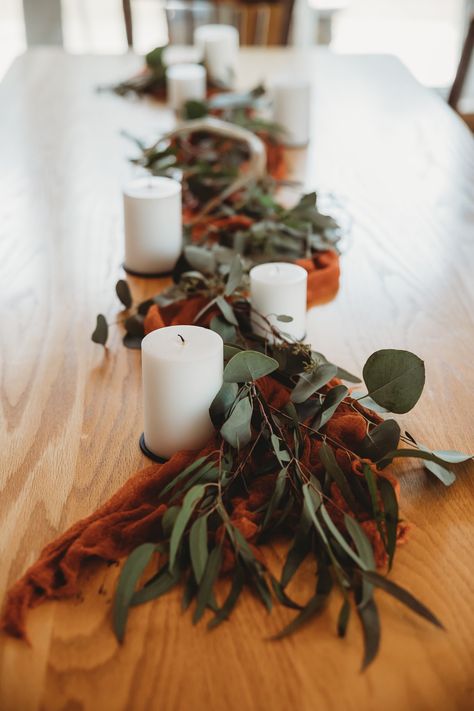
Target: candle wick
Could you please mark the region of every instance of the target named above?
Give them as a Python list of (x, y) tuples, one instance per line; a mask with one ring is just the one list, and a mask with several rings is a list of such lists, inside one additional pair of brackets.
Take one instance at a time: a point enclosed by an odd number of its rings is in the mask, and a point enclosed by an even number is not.
[(178, 336), (178, 338), (180, 338), (183, 345), (185, 343), (185, 339), (183, 338), (181, 334), (177, 334)]

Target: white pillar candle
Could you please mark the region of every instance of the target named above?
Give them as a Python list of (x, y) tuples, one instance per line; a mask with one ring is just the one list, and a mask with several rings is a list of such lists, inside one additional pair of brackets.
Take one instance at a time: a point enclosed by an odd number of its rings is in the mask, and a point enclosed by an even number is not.
[(175, 111), (181, 111), (185, 103), (190, 100), (204, 101), (206, 97), (206, 70), (202, 65), (196, 64), (183, 63), (169, 66), (166, 71), (167, 90), (168, 102)]
[[(302, 340), (306, 334), (307, 271), (299, 265), (283, 262), (259, 264), (250, 270), (251, 317), (253, 332), (271, 340), (271, 336), (268, 325), (262, 316), (266, 318), (274, 327), (298, 340)], [(282, 322), (277, 319), (281, 314), (292, 318), (291, 322)]]
[(182, 251), (182, 223), (181, 186), (179, 182), (165, 177), (145, 177), (136, 179), (127, 184), (123, 191), (125, 240), (125, 268), (130, 271), (145, 274), (159, 274), (172, 271)]
[(273, 80), (271, 87), (271, 91), (273, 102), (273, 117), (275, 122), (285, 129), (286, 133), (282, 137), (282, 142), (289, 147), (305, 146), (309, 142), (310, 132), (311, 86), (309, 81), (301, 77), (289, 76), (282, 76)]
[(230, 25), (209, 24), (200, 26), (194, 30), (194, 43), (201, 51), (209, 78), (213, 81), (225, 87), (233, 87), (235, 78), (239, 46), (239, 34), (237, 29)]
[(185, 449), (197, 449), (204, 446), (214, 431), (209, 414), (209, 408), (223, 381), (223, 339), (210, 329), (189, 325), (164, 327), (150, 333), (142, 340), (142, 371), (144, 406), (144, 438), (147, 448), (160, 457), (169, 458), (177, 451)]

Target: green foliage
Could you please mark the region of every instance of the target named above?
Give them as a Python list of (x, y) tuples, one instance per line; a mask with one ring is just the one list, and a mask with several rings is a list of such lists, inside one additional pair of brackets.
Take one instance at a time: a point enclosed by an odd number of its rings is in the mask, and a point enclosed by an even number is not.
[(164, 61), (164, 51), (166, 48), (166, 46), (160, 46), (162, 47), (157, 47), (152, 50), (145, 55), (145, 60), (147, 67), (155, 71), (160, 71), (165, 68)]
[(133, 305), (133, 300), (128, 283), (122, 279), (117, 282), (116, 287), (116, 293), (119, 299), (126, 309), (128, 309)]
[(273, 372), (278, 369), (278, 363), (275, 359), (258, 352), (250, 350), (240, 352), (233, 356), (224, 369), (224, 382), (244, 383), (254, 381)]
[[(135, 306), (126, 280), (118, 281), (115, 292), (126, 310), (124, 345), (138, 349), (144, 334), (144, 319), (153, 304), (161, 308), (197, 296), (204, 304), (194, 323), (208, 323), (226, 341), (224, 381), (209, 410), (216, 433), (215, 448), (209, 456), (197, 458), (162, 487), (159, 498), (168, 508), (156, 530), (162, 544), (145, 543), (132, 552), (121, 571), (114, 604), (114, 630), (122, 642), (130, 608), (157, 598), (184, 581), (183, 610), (194, 605), (193, 620), (196, 624), (209, 609), (213, 614), (207, 626), (214, 629), (229, 617), (246, 585), (269, 611), (275, 601), (296, 611), (295, 616), (274, 638), (279, 639), (299, 630), (324, 610), (335, 586), (342, 598), (336, 633), (345, 636), (354, 604), (364, 632), (364, 668), (373, 661), (380, 647), (380, 620), (375, 599), (377, 588), (391, 595), (426, 620), (440, 627), (439, 619), (407, 591), (376, 572), (373, 546), (359, 521), (374, 522), (391, 567), (395, 553), (399, 516), (397, 496), (389, 479), (380, 475), (380, 470), (397, 458), (416, 457), (447, 486), (455, 480), (451, 467), (468, 460), (470, 455), (421, 446), (392, 419), (380, 421), (360, 405), (383, 412), (406, 413), (417, 403), (423, 389), (425, 377), (423, 360), (408, 351), (385, 349), (372, 354), (362, 370), (367, 393), (356, 402), (345, 385), (331, 383), (333, 378), (359, 384), (359, 378), (304, 344), (290, 342), (283, 334), (292, 317), (281, 313), (268, 341), (252, 333), (248, 299), (248, 270), (261, 261), (310, 258), (323, 249), (338, 250), (343, 230), (334, 218), (321, 211), (317, 193), (304, 194), (291, 209), (276, 199), (276, 182), (268, 178), (233, 190), (242, 168), (249, 161), (249, 149), (244, 143), (201, 131), (190, 138), (168, 137), (148, 146), (135, 140), (140, 155), (133, 162), (155, 175), (182, 175), (183, 195), (194, 212), (207, 208), (212, 217), (190, 244), (191, 227), (186, 230), (188, 241), (173, 275), (173, 286)], [(218, 94), (203, 102), (187, 102), (183, 114), (186, 119), (201, 118), (210, 112), (275, 141), (282, 129), (260, 118), (255, 111), (265, 90), (259, 86), (251, 92)], [(158, 48), (146, 55), (147, 72), (117, 87), (118, 93), (163, 91), (165, 87), (164, 48)], [(349, 449), (343, 441), (331, 439), (332, 430), (326, 427), (343, 403), (366, 419), (366, 437)], [(279, 581), (266, 567), (255, 547), (273, 535), (290, 537)], [(287, 587), (302, 566), (311, 565), (316, 575), (314, 594), (300, 604), (288, 594)], [(288, 388), (291, 400), (276, 408), (259, 379), (270, 376)], [(265, 501), (235, 517), (236, 502), (243, 502), (255, 483), (265, 491)], [(225, 563), (227, 571), (230, 552), (235, 558), (229, 593), (222, 602), (215, 584)], [(91, 340), (106, 345), (109, 325), (100, 314)], [(138, 585), (155, 552), (161, 553), (156, 571), (142, 587)], [(356, 475), (346, 464), (366, 457), (360, 469), (363, 476)], [(244, 538), (245, 523), (253, 533)], [(343, 499), (333, 496), (336, 485)], [(399, 439), (409, 446), (399, 449)]]
[(179, 546), (188, 522), (197, 504), (204, 495), (205, 487), (201, 485), (196, 485), (189, 490), (184, 498), (182, 506), (175, 520), (170, 539), (169, 563), (169, 567), (171, 571), (173, 570)]
[(421, 395), (425, 380), (425, 370), (423, 361), (412, 353), (402, 350), (387, 349), (378, 351), (370, 356), (363, 369), (363, 377), (368, 390), (368, 395), (379, 405), (391, 412), (402, 414), (412, 409)]
[(398, 424), (395, 420), (389, 419), (384, 421), (370, 430), (362, 444), (362, 454), (373, 461), (381, 461), (386, 455), (397, 447), (400, 437), (400, 428)]
[[(399, 426), (392, 418), (378, 424), (376, 416), (359, 409), (345, 385), (328, 385), (342, 371), (320, 354), (310, 352), (305, 346), (277, 341), (271, 344), (252, 338), (241, 326), (247, 316), (240, 298), (230, 304), (238, 325), (234, 326), (222, 314), (211, 321), (215, 329), (229, 329), (235, 345), (226, 346), (224, 382), (210, 408), (211, 419), (220, 434), (220, 449), (207, 457), (199, 457), (162, 488), (161, 498), (169, 503), (162, 522), (166, 559), (154, 576), (139, 590), (137, 584), (155, 548), (142, 549), (124, 566), (115, 607), (114, 624), (119, 640), (123, 638), (129, 608), (159, 597), (185, 579), (183, 610), (194, 604), (193, 620), (196, 624), (209, 608), (214, 613), (207, 623), (210, 630), (229, 618), (245, 586), (249, 586), (268, 611), (275, 601), (295, 611), (295, 616), (274, 638), (279, 639), (296, 632), (324, 610), (335, 585), (344, 598), (337, 622), (337, 635), (345, 636), (354, 602), (364, 633), (363, 668), (373, 662), (380, 647), (380, 620), (375, 598), (376, 589), (382, 589), (437, 626), (439, 619), (409, 593), (376, 572), (373, 545), (358, 520), (373, 520), (386, 551), (390, 570), (395, 554), (399, 517), (397, 497), (390, 480), (378, 474), (374, 464), (381, 468), (397, 458), (411, 456), (440, 467), (434, 472), (449, 484), (449, 466), (467, 461), (468, 456), (456, 451), (432, 450), (418, 444), (410, 434), (401, 435)], [(255, 477), (271, 474), (274, 478), (265, 501), (252, 515), (258, 521), (257, 542), (272, 535), (291, 532), (291, 538), (279, 580), (267, 570), (232, 519), (232, 502), (240, 500)], [(371, 397), (400, 410), (410, 401), (409, 382), (419, 398), (421, 361), (411, 354), (387, 358), (383, 350), (369, 360), (363, 375)], [(347, 474), (336, 448), (345, 450), (344, 444), (330, 441), (324, 429), (343, 402), (367, 418), (367, 433), (356, 454), (373, 462), (372, 466), (362, 463), (362, 477)], [(316, 560), (317, 572), (315, 593), (302, 604), (288, 595), (287, 587), (302, 565)], [(259, 378), (273, 376), (288, 384), (292, 400), (281, 409), (273, 407), (259, 388)], [(216, 597), (215, 584), (220, 572), (227, 544), (234, 548), (235, 562), (229, 593), (221, 603)], [(230, 298), (242, 283), (241, 260), (229, 259), (221, 283), (221, 299)], [(308, 437), (319, 439), (317, 478), (303, 462)], [(331, 485), (336, 484), (350, 512), (335, 520)], [(202, 273), (188, 275), (185, 283), (200, 282)], [(400, 438), (412, 448), (396, 449)], [(350, 381), (356, 377), (342, 370)], [(357, 455), (346, 449), (349, 459)]]
[(291, 401), (295, 403), (300, 403), (304, 402), (316, 392), (329, 382), (332, 378), (336, 376), (337, 368), (334, 364), (324, 363), (317, 367), (312, 371), (308, 373), (302, 373), (297, 384), (291, 394)]
[(133, 595), (139, 579), (150, 561), (155, 549), (154, 544), (148, 543), (144, 543), (135, 549), (130, 555), (123, 566), (119, 579), (114, 600), (113, 616), (114, 630), (118, 640), (122, 642), (124, 637), (128, 614)]
[(108, 336), (108, 326), (107, 322), (105, 318), (101, 313), (97, 317), (95, 331), (92, 333), (91, 340), (96, 343), (105, 346), (107, 342)]
[(240, 449), (246, 446), (252, 440), (251, 422), (253, 411), (253, 405), (250, 397), (244, 397), (235, 404), (229, 416), (221, 427), (220, 432), (225, 441), (232, 447), (236, 449)]

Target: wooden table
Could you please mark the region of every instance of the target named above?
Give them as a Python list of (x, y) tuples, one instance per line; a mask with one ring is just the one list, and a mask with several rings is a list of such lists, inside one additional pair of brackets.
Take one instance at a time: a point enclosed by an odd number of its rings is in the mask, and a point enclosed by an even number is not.
[[(120, 184), (132, 171), (126, 160), (135, 150), (120, 134), (122, 128), (142, 137), (172, 126), (172, 114), (154, 104), (94, 92), (97, 84), (125, 78), (139, 63), (136, 57), (72, 57), (55, 50), (39, 50), (17, 60), (0, 88), (0, 228), (2, 450), (0, 576), (1, 592), (23, 572), (50, 539), (105, 500), (144, 462), (136, 442), (142, 428), (139, 353), (121, 348), (119, 329), (114, 329), (108, 353), (89, 341), (98, 310), (112, 318), (120, 310), (113, 291), (123, 257)], [(346, 641), (335, 638), (337, 605), (294, 637), (276, 644), (266, 641), (292, 614), (279, 606), (269, 617), (249, 594), (244, 595), (232, 620), (211, 634), (180, 613), (178, 592), (133, 612), (126, 644), (120, 649), (111, 633), (110, 604), (117, 568), (101, 569), (86, 578), (84, 599), (46, 605), (32, 612), (28, 621), (33, 646), (2, 637), (0, 706), (4, 711), (126, 710), (268, 710), (445, 710), (474, 708), (473, 508), (474, 480), (472, 467), (461, 466), (457, 483), (448, 490), (414, 465), (398, 468), (402, 486), (402, 513), (413, 525), (409, 544), (399, 551), (392, 577), (428, 604), (445, 621), (446, 633), (430, 627), (382, 593), (377, 593), (384, 630), (380, 657), (365, 674), (359, 672), (362, 647), (359, 623), (353, 619)], [(294, 172), (311, 188), (333, 189), (343, 198), (353, 218), (353, 244), (342, 259), (342, 286), (336, 301), (311, 311), (309, 334), (313, 345), (337, 362), (358, 373), (370, 352), (383, 347), (409, 348), (426, 360), (427, 388), (414, 413), (399, 419), (422, 442), (444, 448), (473, 449), (473, 281), (474, 149), (469, 131), (438, 97), (421, 88), (393, 57), (346, 56), (288, 50), (247, 50), (242, 53), (240, 83), (247, 86), (281, 68), (306, 70), (315, 80), (313, 134), (309, 150), (290, 154)], [(155, 293), (160, 283), (129, 279), (136, 297)], [(309, 568), (300, 586), (313, 586)]]

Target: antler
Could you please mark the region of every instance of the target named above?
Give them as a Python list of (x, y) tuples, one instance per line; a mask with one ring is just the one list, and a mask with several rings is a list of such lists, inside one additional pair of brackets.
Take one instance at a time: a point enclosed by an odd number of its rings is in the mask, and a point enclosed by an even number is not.
[(266, 172), (266, 149), (263, 141), (250, 131), (244, 128), (213, 117), (204, 117), (183, 122), (174, 129), (161, 137), (159, 142), (172, 139), (178, 136), (187, 135), (199, 131), (205, 131), (209, 133), (234, 139), (234, 140), (244, 142), (248, 145), (250, 154), (249, 169), (245, 174), (240, 176), (223, 191), (206, 203), (201, 211), (192, 220), (190, 224), (197, 222), (217, 205), (231, 195), (244, 187), (249, 183), (264, 177)]

